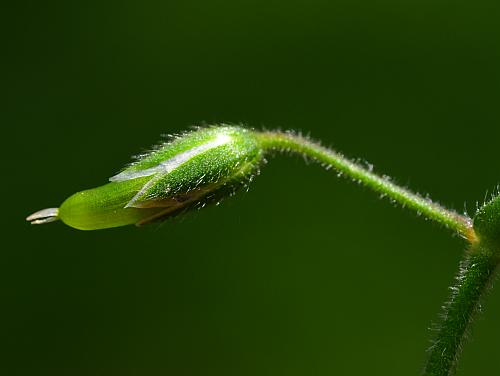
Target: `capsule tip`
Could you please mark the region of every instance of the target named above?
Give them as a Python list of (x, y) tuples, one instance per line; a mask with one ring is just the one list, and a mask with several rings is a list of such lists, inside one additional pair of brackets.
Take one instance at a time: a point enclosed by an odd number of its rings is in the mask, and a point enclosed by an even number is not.
[(48, 208), (36, 212), (32, 214), (25, 219), (33, 225), (38, 224), (43, 224), (53, 222), (59, 220), (59, 208)]

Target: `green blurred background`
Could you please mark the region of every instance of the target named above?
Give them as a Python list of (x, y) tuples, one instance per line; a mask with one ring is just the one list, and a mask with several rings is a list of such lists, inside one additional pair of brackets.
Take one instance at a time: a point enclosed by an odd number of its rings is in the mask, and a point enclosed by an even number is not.
[[(135, 154), (158, 141), (162, 133), (178, 132), (193, 124), (225, 122), (243, 123), (249, 126), (301, 130), (348, 154), (374, 163), (375, 168), (457, 210), (471, 212), (500, 181), (498, 154), (500, 110), (500, 4), (496, 1), (363, 1), (301, 0), (277, 1), (179, 0), (175, 1), (58, 2), (19, 1), (2, 7), (3, 87), (2, 133), (4, 161), (1, 269), (1, 367), (7, 375), (418, 375), (422, 368), (430, 334), (428, 328), (436, 318), (458, 266), (465, 242), (439, 227), (392, 206), (377, 196), (298, 158), (278, 158), (270, 162), (248, 192), (184, 218), (141, 229), (130, 227), (82, 233), (59, 224), (31, 227), (23, 218), (35, 210), (58, 205), (73, 192), (102, 184)], [(500, 287), (493, 291), (466, 347), (458, 375), (500, 375)]]

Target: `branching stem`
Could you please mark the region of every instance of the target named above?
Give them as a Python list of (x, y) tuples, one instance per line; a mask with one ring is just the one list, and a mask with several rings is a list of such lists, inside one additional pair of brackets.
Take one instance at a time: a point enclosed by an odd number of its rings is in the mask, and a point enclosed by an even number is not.
[[(480, 238), (474, 229), (472, 219), (447, 209), (432, 201), (397, 185), (387, 178), (373, 173), (371, 168), (367, 168), (351, 160), (336, 152), (297, 134), (286, 132), (264, 132), (256, 134), (265, 151), (289, 152), (308, 157), (351, 178), (355, 181), (400, 204), (455, 231), (468, 240), (470, 244), (470, 248), (462, 262), (455, 286), (451, 288), (452, 292), (450, 300), (443, 307), (442, 319), (437, 330), (437, 335), (429, 352), (429, 357), (424, 372), (426, 376), (449, 376), (455, 373), (457, 361), (468, 330), (480, 306), (481, 298), (490, 285), (500, 260), (498, 249), (491, 246), (491, 240), (484, 237)], [(489, 212), (482, 217), (490, 218)]]
[(276, 152), (288, 152), (312, 159), (328, 169), (332, 168), (339, 175), (343, 175), (405, 207), (454, 231), (469, 241), (469, 245), (449, 301), (445, 305), (437, 336), (431, 348), (425, 371), (426, 376), (449, 376), (454, 373), (458, 357), (467, 332), (479, 307), (482, 296), (489, 286), (500, 259), (500, 194), (478, 209), (473, 219), (459, 214), (392, 182), (389, 178), (375, 174), (372, 169), (345, 157), (341, 154), (293, 132), (256, 132), (237, 126), (221, 125), (196, 130), (185, 134), (161, 146), (112, 178), (109, 184), (75, 193), (64, 201), (60, 207), (41, 210), (26, 218), (35, 225), (59, 220), (72, 227), (83, 230), (95, 230), (133, 224), (142, 224), (172, 216), (209, 202), (217, 202), (248, 183), (266, 155)]
[(432, 201), (395, 184), (386, 177), (382, 177), (374, 173), (369, 169), (348, 159), (339, 153), (299, 135), (287, 132), (263, 132), (257, 134), (263, 148), (268, 151), (290, 152), (306, 156), (349, 177), (363, 185), (392, 200), (408, 208), (457, 232), (472, 243), (476, 241), (471, 219), (447, 209)]

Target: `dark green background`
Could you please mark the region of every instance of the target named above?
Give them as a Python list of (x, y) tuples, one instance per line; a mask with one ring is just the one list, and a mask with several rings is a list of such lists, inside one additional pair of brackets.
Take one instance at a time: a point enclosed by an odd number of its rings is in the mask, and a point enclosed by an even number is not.
[[(498, 1), (330, 1), (325, 0), (279, 1), (178, 0), (158, 2), (16, 1), (2, 10), (3, 120), (1, 295), (1, 366), (7, 375), (417, 375), (423, 367), (430, 327), (447, 295), (465, 243), (445, 230), (391, 205), (377, 196), (298, 158), (279, 158), (268, 163), (248, 193), (184, 218), (147, 228), (128, 227), (98, 232), (78, 232), (59, 223), (33, 228), (23, 218), (35, 210), (58, 205), (73, 192), (102, 184), (136, 153), (156, 142), (161, 134), (181, 131), (194, 123), (240, 122), (255, 127), (299, 129), (350, 155), (371, 161), (379, 171), (462, 212), (466, 201), (469, 213), (500, 180), (498, 152), (500, 113), (500, 6)], [(500, 287), (489, 297), (486, 312), (473, 329), (473, 340), (466, 347), (459, 375), (500, 375)]]

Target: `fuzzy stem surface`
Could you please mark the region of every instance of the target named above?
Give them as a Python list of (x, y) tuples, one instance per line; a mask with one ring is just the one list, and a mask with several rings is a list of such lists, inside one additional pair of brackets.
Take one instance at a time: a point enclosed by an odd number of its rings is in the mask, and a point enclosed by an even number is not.
[(460, 234), (472, 243), (476, 241), (471, 219), (447, 209), (436, 203), (394, 183), (386, 177), (377, 175), (369, 169), (345, 157), (341, 154), (295, 133), (271, 131), (273, 132), (260, 132), (256, 135), (265, 151), (290, 152), (308, 157), (322, 164), (328, 168), (333, 168), (342, 174), (392, 200), (426, 217), (442, 224)]
[(499, 262), (498, 255), (477, 245), (465, 258), (460, 265), (460, 270), (456, 278), (456, 283), (451, 289), (452, 293), (450, 299), (443, 307), (442, 319), (435, 339), (429, 350), (429, 355), (424, 372), (424, 376), (449, 376), (455, 374), (457, 362), (463, 345), (467, 337), (468, 330), (476, 314), (481, 309), (481, 298), (490, 286)]

